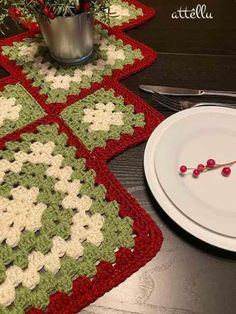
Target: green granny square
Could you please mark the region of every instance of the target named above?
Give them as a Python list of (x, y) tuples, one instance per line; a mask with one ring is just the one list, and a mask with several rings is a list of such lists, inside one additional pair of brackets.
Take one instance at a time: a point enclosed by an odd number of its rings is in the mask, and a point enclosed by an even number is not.
[(41, 36), (37, 36), (32, 38), (27, 38), (18, 42), (14, 42), (12, 46), (3, 46), (2, 51), (3, 55), (7, 55), (10, 60), (14, 60), (16, 64), (22, 66), (22, 69), (26, 76), (33, 81), (33, 85), (40, 88), (40, 93), (47, 96), (47, 103), (65, 102), (68, 96), (73, 95), (78, 95), (83, 88), (90, 88), (93, 83), (99, 83), (103, 81), (104, 76), (112, 75), (113, 70), (122, 70), (125, 66), (134, 64), (137, 59), (142, 60), (143, 56), (140, 49), (133, 49), (131, 45), (125, 43), (114, 35), (109, 35), (107, 31), (96, 25), (94, 39), (94, 55), (91, 61), (85, 65), (77, 66), (63, 66), (52, 60), (46, 45)]
[(49, 296), (57, 291), (69, 294), (72, 290), (73, 280), (81, 275), (91, 278), (97, 273), (96, 265), (103, 260), (114, 264), (116, 259), (115, 254), (120, 247), (134, 248), (133, 227), (133, 220), (129, 217), (120, 218), (119, 213), (120, 204), (116, 201), (107, 201), (106, 196), (106, 187), (95, 183), (96, 174), (94, 170), (86, 168), (86, 159), (76, 157), (76, 148), (67, 145), (67, 135), (58, 133), (58, 125), (52, 125), (41, 125), (35, 133), (21, 134), (21, 141), (10, 142), (6, 143), (6, 149), (0, 152), (0, 212), (1, 216), (0, 227), (0, 314), (24, 314), (28, 308), (35, 307), (45, 310), (49, 302)]
[(130, 20), (134, 20), (138, 18), (139, 16), (143, 16), (143, 12), (141, 8), (137, 8), (136, 6), (125, 1), (119, 0), (111, 0), (110, 3), (110, 14), (109, 23), (106, 22), (108, 21), (105, 21), (103, 16), (101, 12), (96, 14), (96, 19), (97, 19), (108, 25), (112, 27), (117, 26), (119, 26), (130, 21)]
[(144, 113), (135, 114), (133, 105), (125, 105), (123, 96), (115, 97), (113, 89), (107, 90), (101, 89), (96, 92), (68, 107), (61, 113), (62, 117), (76, 135), (83, 143), (87, 149), (92, 150), (98, 147), (105, 147), (108, 139), (119, 139), (124, 134), (132, 134), (135, 127), (144, 127), (145, 123)]
[(18, 129), (39, 118), (44, 116), (44, 112), (40, 106), (32, 96), (26, 91), (22, 85), (18, 83), (19, 84), (13, 85), (7, 85), (0, 93), (0, 137), (4, 136)]

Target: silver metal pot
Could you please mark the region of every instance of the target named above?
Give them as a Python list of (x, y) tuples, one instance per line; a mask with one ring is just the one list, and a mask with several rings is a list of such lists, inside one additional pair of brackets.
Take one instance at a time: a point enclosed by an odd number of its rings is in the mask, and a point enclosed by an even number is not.
[(57, 17), (53, 20), (49, 20), (45, 18), (40, 19), (39, 23), (44, 39), (52, 57), (53, 58), (60, 63), (67, 64), (77, 64), (86, 62), (93, 53), (94, 20), (92, 15), (86, 12), (74, 16), (68, 17)]

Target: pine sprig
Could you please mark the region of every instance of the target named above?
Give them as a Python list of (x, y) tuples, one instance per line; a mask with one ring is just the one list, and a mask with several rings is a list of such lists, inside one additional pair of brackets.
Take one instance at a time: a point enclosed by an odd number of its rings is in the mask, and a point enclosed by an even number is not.
[[(73, 16), (88, 10), (92, 14), (102, 13), (105, 22), (109, 22), (110, 8), (110, 0), (0, 0), (0, 31), (4, 32), (4, 29), (7, 29), (6, 21), (9, 16), (15, 21), (20, 24), (22, 20), (39, 20), (44, 17), (53, 18), (59, 16)], [(49, 10), (50, 14), (48, 15), (44, 13)], [(17, 13), (18, 17), (13, 15)]]

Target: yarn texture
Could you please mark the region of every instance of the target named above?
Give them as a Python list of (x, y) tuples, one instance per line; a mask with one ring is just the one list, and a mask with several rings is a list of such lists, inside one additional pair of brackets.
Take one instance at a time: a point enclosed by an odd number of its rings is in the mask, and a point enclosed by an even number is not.
[(121, 185), (108, 169), (107, 161), (123, 151), (147, 139), (156, 126), (163, 120), (162, 115), (149, 106), (144, 101), (120, 84), (120, 80), (148, 66), (156, 60), (156, 54), (153, 50), (125, 35), (123, 31), (142, 23), (154, 16), (155, 11), (133, 0), (111, 0), (111, 11), (118, 13), (112, 15), (110, 26), (102, 23), (101, 16), (97, 16), (95, 39), (95, 56), (88, 64), (78, 67), (64, 67), (51, 60), (40, 34), (29, 32), (1, 40), (0, 51), (0, 64), (10, 75), (0, 80), (0, 104), (2, 109), (0, 113), (0, 314), (71, 314), (77, 312), (120, 283), (150, 260), (159, 250), (163, 241), (161, 231), (147, 213)]

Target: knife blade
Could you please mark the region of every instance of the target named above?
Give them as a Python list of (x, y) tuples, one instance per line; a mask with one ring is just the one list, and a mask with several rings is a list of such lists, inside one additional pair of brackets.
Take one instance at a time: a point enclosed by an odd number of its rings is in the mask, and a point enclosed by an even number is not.
[(205, 95), (206, 96), (208, 95), (213, 96), (234, 97), (236, 97), (236, 91), (223, 91), (203, 90), (191, 89), (187, 88), (169, 87), (165, 86), (145, 85), (139, 85), (139, 88), (147, 92), (152, 93), (156, 92), (161, 94), (175, 96), (201, 96)]

